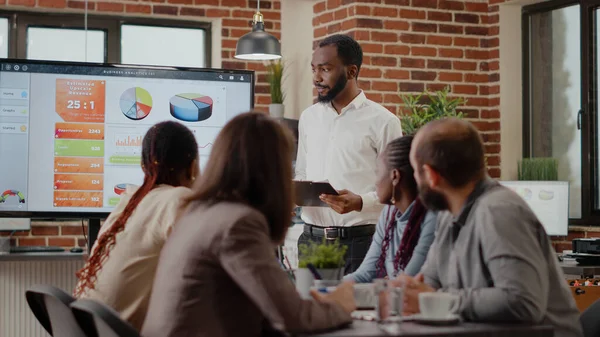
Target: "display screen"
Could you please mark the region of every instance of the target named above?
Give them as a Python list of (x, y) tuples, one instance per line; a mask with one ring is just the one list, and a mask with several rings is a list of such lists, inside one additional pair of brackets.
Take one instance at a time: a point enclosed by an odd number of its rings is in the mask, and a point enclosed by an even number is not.
[(205, 165), (215, 138), (227, 121), (239, 114), (250, 110), (253, 105), (253, 73), (245, 71), (225, 71), (64, 63), (25, 62), (20, 60), (0, 60), (0, 212), (3, 216), (12, 215), (31, 216), (40, 213), (62, 214), (67, 217), (69, 213), (109, 213), (119, 201), (128, 184), (140, 185), (144, 177), (140, 165), (142, 140), (148, 128), (159, 122), (169, 120), (181, 122), (192, 130), (198, 142), (201, 168)]

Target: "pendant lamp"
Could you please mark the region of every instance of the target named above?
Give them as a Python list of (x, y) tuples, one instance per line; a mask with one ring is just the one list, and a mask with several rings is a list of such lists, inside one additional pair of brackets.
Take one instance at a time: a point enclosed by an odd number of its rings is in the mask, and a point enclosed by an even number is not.
[(255, 61), (264, 60), (275, 60), (281, 58), (281, 48), (280, 43), (277, 38), (272, 35), (265, 32), (264, 27), (264, 21), (263, 16), (260, 12), (260, 0), (259, 0), (256, 13), (254, 14), (252, 31), (246, 34), (239, 39), (236, 48), (235, 58), (245, 60), (251, 60)]

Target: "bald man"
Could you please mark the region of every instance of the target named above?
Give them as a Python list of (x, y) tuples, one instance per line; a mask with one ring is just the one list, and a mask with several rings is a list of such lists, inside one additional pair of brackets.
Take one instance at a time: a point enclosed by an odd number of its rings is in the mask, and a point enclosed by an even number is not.
[(577, 337), (582, 336), (579, 314), (546, 232), (534, 214), (518, 195), (489, 178), (486, 172), (483, 143), (476, 129), (468, 122), (456, 119), (446, 119), (429, 123), (418, 132), (413, 142), (410, 158), (419, 188), (419, 197), (428, 208), (439, 211), (436, 236), (420, 274), (414, 278), (402, 277), (397, 280), (406, 282), (405, 314), (419, 313), (418, 296), (419, 292), (441, 291), (456, 294), (460, 299), (455, 313), (470, 321), (503, 322), (518, 322), (553, 325), (556, 337)]

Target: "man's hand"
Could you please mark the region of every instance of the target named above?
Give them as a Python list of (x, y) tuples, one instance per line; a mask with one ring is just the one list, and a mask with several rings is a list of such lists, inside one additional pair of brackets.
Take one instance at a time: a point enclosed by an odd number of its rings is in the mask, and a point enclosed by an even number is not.
[(339, 195), (326, 195), (324, 194), (320, 196), (321, 200), (326, 203), (335, 211), (340, 214), (344, 214), (353, 211), (361, 211), (363, 206), (362, 202), (362, 198), (358, 195), (351, 192), (347, 190), (338, 191)]
[(343, 310), (349, 314), (356, 310), (356, 305), (354, 296), (354, 292), (353, 288), (354, 282), (350, 281), (345, 281), (338, 285), (334, 291), (330, 293), (326, 294), (322, 294), (315, 290), (316, 289), (311, 289), (310, 294), (316, 301), (324, 303), (334, 303), (340, 306)]
[(391, 281), (394, 286), (400, 287), (404, 285), (404, 292), (403, 296), (404, 300), (403, 307), (403, 316), (406, 316), (416, 314), (420, 312), (419, 305), (419, 293), (426, 292), (433, 292), (436, 290), (423, 282), (424, 278), (422, 274), (417, 274), (414, 278), (406, 275), (400, 275), (395, 279)]

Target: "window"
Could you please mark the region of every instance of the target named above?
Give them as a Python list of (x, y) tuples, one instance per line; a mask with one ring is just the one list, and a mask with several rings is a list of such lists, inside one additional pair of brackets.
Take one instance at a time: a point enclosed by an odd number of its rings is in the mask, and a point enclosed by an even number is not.
[(523, 156), (528, 157), (555, 157), (559, 163), (559, 179), (570, 182), (569, 208), (570, 224), (600, 225), (600, 189), (598, 176), (600, 164), (597, 151), (599, 130), (596, 101), (597, 94), (595, 90), (597, 80), (596, 57), (596, 7), (600, 6), (600, 0), (556, 0), (523, 7), (523, 87), (524, 91)]
[(29, 59), (44, 60), (67, 61), (95, 62), (100, 63), (105, 62), (106, 39), (106, 33), (101, 30), (87, 30), (64, 28), (30, 27), (27, 30), (27, 50), (26, 57)]
[(65, 61), (79, 61), (193, 67), (210, 67), (210, 23), (156, 19), (126, 18), (92, 15), (88, 16), (86, 33), (83, 14), (55, 14), (49, 13), (41, 14), (0, 11), (0, 31), (0, 39), (11, 37), (11, 44), (0, 44), (0, 54), (6, 46), (8, 57)]
[[(205, 31), (200, 29), (180, 28), (163, 27), (140, 25), (128, 25), (121, 25), (121, 63), (128, 64), (166, 65), (190, 67), (206, 67), (205, 56)], [(157, 41), (160, 41), (160, 48), (157, 48)]]
[(8, 55), (9, 45), (9, 22), (8, 18), (4, 18), (0, 17), (0, 57), (5, 58), (7, 58), (9, 54)]

